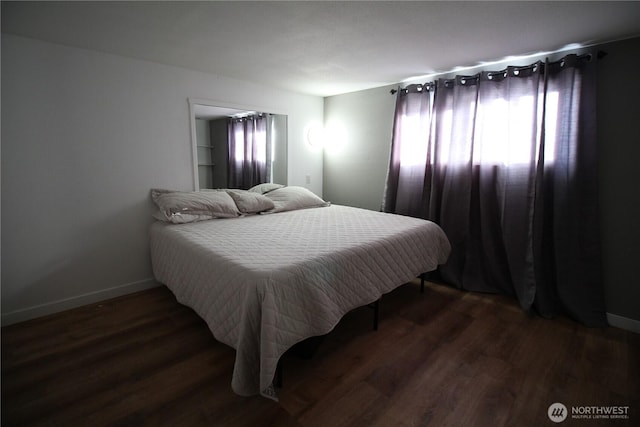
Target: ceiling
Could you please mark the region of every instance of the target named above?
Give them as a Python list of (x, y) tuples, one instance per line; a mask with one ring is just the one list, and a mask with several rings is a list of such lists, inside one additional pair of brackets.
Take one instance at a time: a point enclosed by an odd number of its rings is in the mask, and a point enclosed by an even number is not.
[(16, 2), (2, 1), (2, 32), (151, 61), (262, 84), (303, 94), (328, 96), (396, 83), (418, 76), (447, 71), (457, 66), (470, 66), (511, 56), (558, 50), (575, 43), (592, 44), (632, 37), (640, 35), (640, 2), (587, 1), (513, 2), (452, 1), (374, 2), (357, 1), (343, 2), (316, 1), (286, 2), (261, 1), (157, 2)]

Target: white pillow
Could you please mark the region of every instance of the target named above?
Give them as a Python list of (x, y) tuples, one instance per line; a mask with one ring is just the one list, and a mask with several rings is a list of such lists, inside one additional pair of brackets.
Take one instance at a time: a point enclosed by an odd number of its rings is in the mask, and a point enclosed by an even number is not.
[(257, 193), (261, 194), (265, 194), (276, 189), (282, 188), (286, 186), (281, 184), (271, 183), (262, 183), (264, 184), (259, 184), (250, 188), (248, 191)]
[(227, 189), (227, 193), (231, 196), (240, 212), (247, 214), (257, 213), (275, 208), (275, 206), (272, 200), (259, 193), (245, 190)]
[(215, 218), (225, 218), (238, 217), (240, 213), (233, 199), (224, 191), (206, 191), (190, 192), (151, 189), (151, 197), (160, 210), (154, 216), (158, 220), (174, 223), (185, 223), (212, 219)]
[(297, 186), (288, 186), (273, 190), (265, 194), (265, 196), (272, 200), (275, 206), (274, 208), (267, 212), (281, 212), (294, 210), (329, 206), (330, 204), (322, 199), (306, 188)]

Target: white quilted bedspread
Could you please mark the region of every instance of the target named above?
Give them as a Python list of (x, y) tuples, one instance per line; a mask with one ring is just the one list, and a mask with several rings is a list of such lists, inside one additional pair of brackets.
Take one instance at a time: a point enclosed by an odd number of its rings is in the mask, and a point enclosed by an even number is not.
[(309, 337), (328, 333), (348, 311), (377, 300), (384, 294), (445, 262), (449, 254), (450, 245), (443, 231), (434, 223), (419, 219), (342, 206), (334, 205), (327, 207), (183, 224), (154, 223), (151, 230), (151, 251), (153, 270), (157, 280), (167, 285), (181, 303), (190, 307), (205, 320), (216, 339), (237, 350), (231, 388), (239, 395), (261, 394), (276, 399), (272, 383), (278, 360), (282, 354), (294, 344)]

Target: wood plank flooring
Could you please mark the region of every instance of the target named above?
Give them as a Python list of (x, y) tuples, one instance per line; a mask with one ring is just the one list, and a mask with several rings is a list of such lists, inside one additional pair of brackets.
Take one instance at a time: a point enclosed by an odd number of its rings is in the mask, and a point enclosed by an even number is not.
[(614, 328), (590, 329), (566, 319), (548, 320), (525, 315), (513, 300), (498, 296), (467, 293), (429, 282), (423, 295), (416, 280), (382, 298), (379, 331), (372, 331), (372, 310), (363, 307), (348, 314), (325, 339), (312, 359), (303, 359), (288, 354), (284, 360), (284, 384), (278, 403), (261, 397), (235, 396), (230, 387), (235, 350), (215, 341), (202, 320), (189, 309), (180, 305), (164, 286), (66, 312), (2, 328), (2, 426), (60, 425), (65, 426), (377, 426), (553, 426), (546, 413), (550, 403), (561, 402), (568, 408), (587, 406), (628, 406), (628, 419), (568, 419), (560, 425), (593, 426), (640, 426), (640, 336)]

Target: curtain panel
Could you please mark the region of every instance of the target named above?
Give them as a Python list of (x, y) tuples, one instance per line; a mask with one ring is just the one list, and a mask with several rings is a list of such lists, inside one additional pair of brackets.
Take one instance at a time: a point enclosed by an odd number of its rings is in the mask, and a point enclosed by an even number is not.
[(258, 184), (268, 182), (269, 178), (269, 163), (270, 145), (267, 136), (267, 115), (258, 115), (241, 118), (228, 119), (228, 187), (233, 188), (248, 189)]
[(439, 273), (444, 281), (461, 289), (506, 294), (516, 297), (525, 311), (535, 310), (547, 318), (563, 312), (590, 326), (606, 325), (599, 236), (595, 126), (595, 55), (569, 55), (556, 63), (544, 63), (440, 80), (423, 85), (412, 85), (398, 92), (389, 170), (383, 205), (385, 211), (429, 219), (439, 224), (447, 234), (452, 244), (451, 256)]

